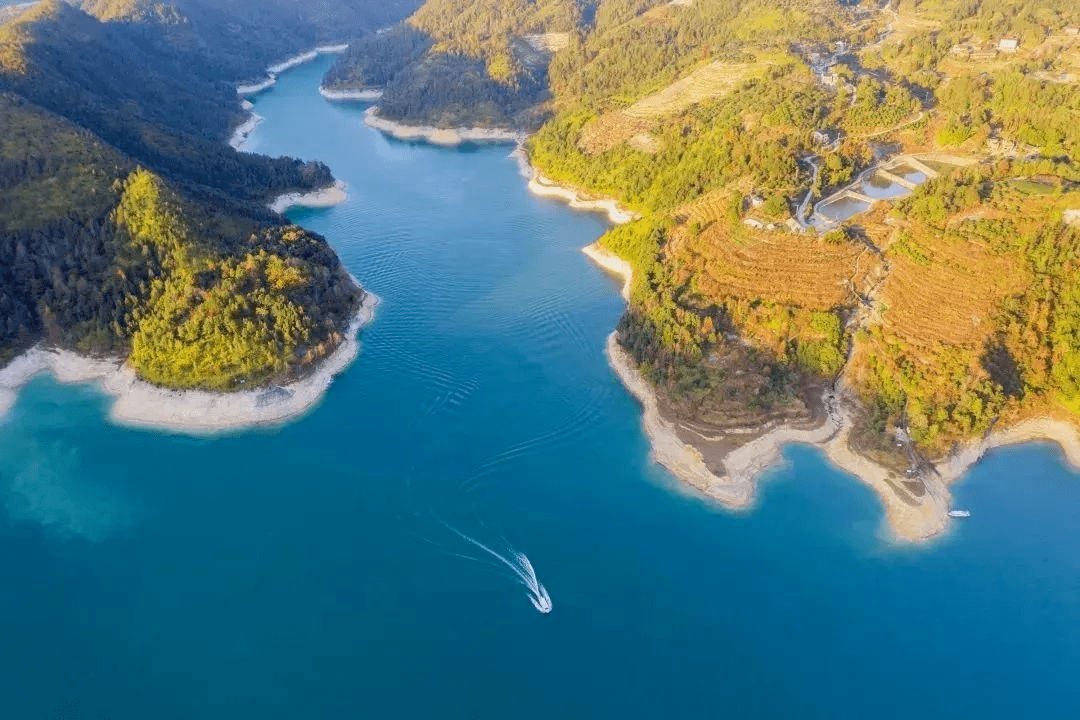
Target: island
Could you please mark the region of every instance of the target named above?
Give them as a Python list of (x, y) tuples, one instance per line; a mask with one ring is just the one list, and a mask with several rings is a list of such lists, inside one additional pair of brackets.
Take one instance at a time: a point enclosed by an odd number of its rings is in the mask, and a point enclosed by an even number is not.
[(465, 127), (530, 134), (518, 151), (533, 192), (606, 214), (615, 226), (586, 252), (623, 279), (627, 311), (606, 349), (613, 368), (641, 404), (655, 459), (696, 489), (735, 509), (752, 505), (756, 480), (789, 442), (819, 445), (835, 465), (864, 481), (882, 500), (895, 539), (923, 541), (946, 531), (953, 508), (950, 486), (994, 446), (1037, 440), (1054, 441), (1080, 467), (1080, 277), (1076, 265), (1080, 240), (1080, 33), (1068, 0), (1030, 4), (993, 0), (960, 9), (945, 3), (752, 2), (605, 2), (594, 8), (562, 3), (429, 0), (403, 24), (353, 43), (323, 79), (329, 93), (366, 93), (379, 127), (420, 138)]

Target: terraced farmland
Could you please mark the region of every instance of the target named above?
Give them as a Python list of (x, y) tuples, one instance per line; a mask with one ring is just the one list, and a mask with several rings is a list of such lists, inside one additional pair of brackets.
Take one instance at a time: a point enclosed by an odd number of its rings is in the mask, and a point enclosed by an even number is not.
[(714, 62), (697, 69), (689, 75), (673, 83), (660, 91), (639, 100), (622, 112), (631, 117), (641, 119), (654, 119), (679, 113), (695, 104), (724, 95), (755, 75), (761, 72), (765, 65), (759, 63), (731, 64)]
[(637, 135), (646, 133), (651, 127), (653, 123), (647, 120), (632, 117), (620, 111), (616, 111), (595, 119), (584, 126), (577, 145), (585, 154), (594, 155), (604, 152), (632, 139)]
[(747, 300), (767, 298), (770, 302), (813, 310), (827, 311), (854, 302), (853, 287), (861, 288), (866, 277), (878, 264), (877, 258), (864, 246), (849, 242), (831, 244), (816, 235), (758, 232), (748, 231), (741, 227), (717, 223), (694, 237), (688, 237), (678, 245), (673, 261), (688, 279), (693, 276), (695, 286), (702, 295), (712, 298), (732, 298)]
[[(725, 95), (767, 67), (768, 63), (728, 64), (714, 62), (704, 66), (657, 92), (640, 99), (627, 108), (607, 113), (586, 125), (579, 141), (579, 147), (584, 153), (596, 155), (645, 134), (662, 118), (676, 115), (696, 104)], [(656, 152), (659, 146), (649, 143), (642, 144), (639, 140), (636, 146), (644, 152)]]
[(887, 309), (882, 316), (884, 328), (904, 341), (910, 348), (930, 351), (942, 345), (970, 348), (980, 348), (994, 330), (993, 314), (998, 303), (1009, 294), (1020, 291), (1030, 279), (1018, 260), (1009, 256), (995, 256), (979, 244), (963, 240), (936, 239), (933, 243), (915, 245), (910, 241), (898, 241), (887, 253), (891, 270), (882, 288), (880, 299)]

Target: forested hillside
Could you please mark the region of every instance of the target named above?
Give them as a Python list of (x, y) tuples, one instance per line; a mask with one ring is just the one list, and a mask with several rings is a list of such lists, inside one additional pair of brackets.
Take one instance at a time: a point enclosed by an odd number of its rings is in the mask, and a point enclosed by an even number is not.
[[(125, 355), (141, 377), (166, 386), (224, 390), (299, 375), (339, 344), (363, 295), (324, 240), (286, 222), (266, 208), (267, 201), (284, 192), (321, 188), (333, 180), (322, 163), (237, 153), (224, 142), (242, 116), (234, 83), (317, 42), (340, 39), (342, 31), (359, 32), (402, 17), (387, 4), (346, 0), (303, 7), (285, 1), (152, 3), (141, 0), (92, 0), (81, 9), (58, 0), (46, 0), (0, 24), (0, 334), (0, 364), (38, 340), (87, 352)], [(211, 41), (231, 34), (242, 38), (221, 51)]]
[(242, 381), (260, 381), (298, 372), (338, 343), (361, 294), (324, 240), (293, 226), (269, 224), (239, 215), (227, 215), (179, 195), (160, 177), (143, 169), (83, 129), (9, 94), (0, 94), (0, 219), (0, 362), (40, 338), (88, 353), (127, 353), (142, 377), (167, 386), (232, 389)]
[[(236, 153), (223, 142), (242, 117), (233, 86), (227, 79), (207, 80), (189, 71), (183, 55), (160, 53), (134, 39), (123, 25), (102, 22), (58, 0), (46, 0), (20, 18), (0, 27), (0, 88), (17, 94), (78, 124), (158, 172), (180, 180), (223, 191), (231, 197), (264, 203), (267, 197), (291, 188), (316, 188), (331, 182), (326, 166)], [(138, 76), (133, 78), (131, 68), (137, 68)]]
[(544, 40), (554, 34), (563, 42), (581, 26), (583, 8), (572, 0), (431, 0), (395, 30), (357, 40), (328, 73), (323, 85), (334, 90), (383, 89), (379, 113), (383, 117), (408, 123), (442, 126), (534, 127), (540, 117), (538, 106), (548, 98), (547, 68), (551, 51)]
[(129, 30), (162, 51), (183, 53), (190, 65), (188, 72), (213, 80), (252, 79), (262, 77), (265, 67), (322, 44), (343, 42), (394, 24), (410, 14), (419, 4), (419, 0), (320, 0), (316, 2), (297, 2), (293, 0), (117, 0), (81, 0), (83, 9), (102, 20), (127, 24)]

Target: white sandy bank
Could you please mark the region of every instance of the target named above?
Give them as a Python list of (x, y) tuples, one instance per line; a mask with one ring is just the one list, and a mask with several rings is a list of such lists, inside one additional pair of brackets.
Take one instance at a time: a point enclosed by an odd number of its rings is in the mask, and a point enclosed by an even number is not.
[(648, 381), (642, 376), (625, 350), (618, 344), (617, 333), (612, 333), (607, 339), (606, 354), (613, 369), (624, 385), (643, 407), (643, 427), (651, 442), (653, 459), (671, 472), (678, 478), (731, 508), (742, 508), (749, 505), (753, 496), (753, 483), (746, 478), (719, 477), (708, 469), (700, 452), (679, 439), (674, 426), (663, 418), (659, 410), (656, 395)]
[(621, 290), (621, 295), (626, 302), (630, 301), (632, 274), (632, 266), (616, 254), (604, 248), (597, 242), (583, 248), (582, 252), (603, 269), (622, 278), (623, 282)]
[(247, 84), (242, 84), (237, 86), (237, 94), (243, 96), (256, 94), (271, 87), (276, 84), (276, 76), (272, 76), (258, 82)]
[(297, 192), (284, 194), (275, 199), (268, 207), (275, 212), (282, 213), (293, 207), (323, 208), (336, 206), (345, 202), (348, 198), (345, 182), (339, 180), (326, 188), (306, 193)]
[(305, 63), (315, 60), (319, 54), (318, 50), (312, 50), (290, 58), (280, 63), (274, 65), (268, 66), (267, 71), (270, 75), (277, 75), (287, 70)]
[(517, 131), (505, 129), (472, 127), (473, 128), (438, 128), (430, 126), (416, 126), (403, 124), (381, 118), (377, 114), (378, 107), (372, 107), (365, 112), (364, 121), (368, 126), (401, 140), (422, 141), (445, 147), (454, 147), (467, 142), (482, 143), (519, 143), (524, 141), (525, 134)]
[(247, 121), (237, 127), (229, 141), (229, 145), (238, 151), (242, 151), (252, 133), (263, 119), (262, 117), (252, 112)]
[(1066, 421), (1049, 418), (1035, 418), (1023, 421), (999, 431), (994, 432), (984, 439), (970, 443), (941, 462), (937, 466), (944, 482), (951, 483), (959, 479), (989, 451), (996, 448), (1034, 442), (1045, 441), (1057, 444), (1062, 450), (1067, 460), (1073, 468), (1080, 470), (1080, 434), (1076, 425)]
[(600, 212), (606, 214), (610, 221), (615, 224), (626, 224), (639, 217), (638, 214), (623, 207), (615, 199), (591, 199), (586, 197), (581, 193), (573, 188), (561, 185), (545, 177), (539, 173), (535, 173), (528, 185), (529, 190), (538, 196), (558, 198), (567, 202), (572, 209)]
[(347, 43), (340, 44), (319, 46), (312, 50), (287, 59), (277, 64), (267, 67), (267, 77), (262, 80), (237, 86), (237, 93), (242, 96), (255, 94), (267, 89), (276, 84), (277, 78), (281, 73), (300, 65), (315, 60), (320, 54), (331, 54), (343, 52), (349, 48)]
[(357, 333), (372, 320), (379, 298), (368, 292), (341, 345), (329, 356), (323, 360), (312, 374), (287, 386), (262, 388), (232, 393), (221, 393), (193, 390), (169, 390), (152, 385), (137, 378), (135, 372), (117, 359), (105, 360), (88, 358), (69, 351), (57, 351), (35, 348), (17, 358), (0, 372), (0, 418), (11, 408), (21, 387), (37, 374), (48, 371), (62, 383), (97, 383), (115, 399), (109, 417), (120, 424), (157, 428), (192, 434), (202, 434), (278, 424), (299, 417), (311, 409), (323, 397), (335, 376), (355, 361), (360, 349)]
[(698, 450), (680, 439), (675, 425), (661, 415), (654, 389), (640, 373), (627, 352), (619, 345), (616, 332), (611, 334), (606, 345), (609, 362), (622, 382), (643, 407), (643, 427), (650, 440), (654, 460), (683, 481), (731, 509), (741, 509), (750, 505), (754, 497), (757, 479), (762, 473), (781, 462), (783, 447), (790, 444), (808, 444), (823, 448), (833, 465), (852, 474), (875, 491), (884, 506), (889, 529), (895, 538), (907, 542), (923, 541), (938, 535), (947, 527), (950, 496), (943, 486), (939, 488), (928, 482), (928, 492), (921, 498), (905, 499), (898, 494), (890, 480), (890, 471), (851, 451), (847, 441), (851, 426), (848, 416), (838, 408), (830, 408), (826, 421), (816, 427), (804, 428), (781, 425), (732, 450), (722, 460), (725, 473), (721, 475), (710, 470)]
[(322, 96), (327, 99), (333, 101), (376, 101), (382, 97), (384, 91), (376, 89), (354, 90), (331, 90), (324, 87), (320, 86), (319, 91)]

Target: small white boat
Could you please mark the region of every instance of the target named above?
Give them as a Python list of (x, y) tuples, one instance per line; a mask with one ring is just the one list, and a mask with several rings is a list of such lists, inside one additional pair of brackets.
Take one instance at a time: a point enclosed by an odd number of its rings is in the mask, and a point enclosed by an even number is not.
[(952, 518), (967, 518), (971, 515), (970, 511), (966, 510), (956, 510), (950, 510), (947, 515)]

